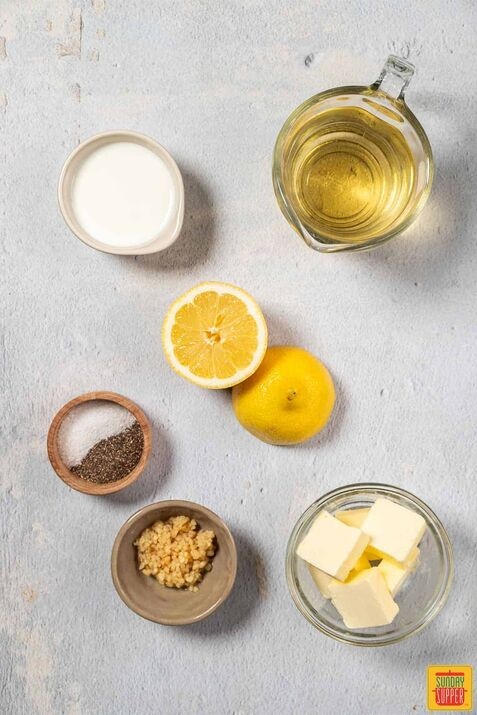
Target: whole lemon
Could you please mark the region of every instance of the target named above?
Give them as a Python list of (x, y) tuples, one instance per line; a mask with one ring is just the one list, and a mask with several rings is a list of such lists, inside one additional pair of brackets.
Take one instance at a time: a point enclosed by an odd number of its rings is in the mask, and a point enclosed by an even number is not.
[(323, 364), (306, 350), (291, 346), (274, 346), (268, 348), (260, 365), (254, 374), (232, 389), (232, 399), (235, 415), (243, 427), (264, 442), (280, 445), (298, 444), (312, 437), (325, 426), (332, 412), (335, 400), (335, 392), (331, 375)]

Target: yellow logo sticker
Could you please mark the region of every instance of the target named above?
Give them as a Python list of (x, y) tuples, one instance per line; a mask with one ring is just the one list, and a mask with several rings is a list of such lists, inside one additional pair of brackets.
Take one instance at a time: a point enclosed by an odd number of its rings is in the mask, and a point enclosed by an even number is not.
[(427, 674), (427, 706), (430, 711), (468, 711), (472, 709), (472, 667), (468, 665), (434, 665), (428, 667)]

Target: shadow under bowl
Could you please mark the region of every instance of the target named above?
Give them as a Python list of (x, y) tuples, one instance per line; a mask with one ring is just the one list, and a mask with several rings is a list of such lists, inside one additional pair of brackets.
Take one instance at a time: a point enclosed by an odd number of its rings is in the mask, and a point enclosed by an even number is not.
[[(419, 632), (434, 619), (443, 607), (449, 593), (453, 574), (453, 558), (451, 544), (442, 523), (430, 508), (416, 496), (395, 486), (374, 483), (345, 485), (326, 494), (308, 508), (299, 519), (293, 530), (288, 543), (286, 558), (286, 577), (291, 595), (298, 609), (311, 624), (323, 633), (341, 642), (359, 646), (381, 646), (393, 644)], [(333, 514), (339, 510), (370, 507), (378, 497), (384, 497), (420, 514), (427, 522), (427, 529), (419, 545), (420, 553), (419, 563), (399, 591), (395, 599), (400, 611), (391, 624), (374, 628), (348, 629), (330, 600), (324, 598), (312, 578), (306, 563), (296, 553), (297, 548), (319, 513), (325, 510)]]
[[(232, 535), (226, 524), (216, 514), (205, 507), (192, 502), (179, 500), (170, 500), (152, 504), (144, 507), (130, 517), (120, 529), (114, 542), (111, 559), (111, 569), (113, 582), (119, 596), (130, 609), (143, 618), (164, 625), (184, 625), (197, 622), (209, 616), (226, 600), (232, 589), (235, 580), (237, 568), (237, 556), (235, 543)], [(153, 576), (146, 576), (139, 571), (135, 541), (143, 531), (159, 520), (163, 521), (177, 515), (184, 515), (196, 520), (200, 529), (212, 529), (216, 537), (216, 553), (212, 560), (212, 570), (205, 574), (196, 592), (162, 586)]]

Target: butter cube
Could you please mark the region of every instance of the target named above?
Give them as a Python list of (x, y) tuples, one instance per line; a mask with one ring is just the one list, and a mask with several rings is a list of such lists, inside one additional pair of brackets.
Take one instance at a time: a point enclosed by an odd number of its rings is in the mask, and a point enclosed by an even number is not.
[(420, 553), (420, 549), (416, 546), (412, 551), (410, 555), (403, 564), (404, 566), (409, 567), (410, 571), (414, 571), (418, 564)]
[(416, 546), (407, 562), (401, 563), (387, 557), (383, 558), (377, 567), (382, 574), (389, 590), (393, 596), (395, 596), (409, 575), (414, 569), (416, 567), (419, 555), (419, 550)]
[(369, 537), (356, 528), (345, 525), (325, 510), (317, 516), (306, 535), (297, 548), (297, 555), (310, 564), (341, 581), (345, 580), (352, 568), (364, 551), (369, 541)]
[[(328, 599), (331, 598), (331, 594), (330, 587), (332, 583), (342, 583), (323, 571), (308, 563), (309, 570), (314, 581), (324, 598)], [(366, 568), (371, 568), (371, 565), (368, 559), (363, 555), (361, 555), (350, 572), (346, 580), (347, 583), (352, 578), (360, 571)]]
[(361, 528), (361, 526), (370, 509), (368, 508), (357, 508), (353, 509), (341, 510), (335, 512), (334, 516), (341, 521), (349, 526), (353, 526), (357, 528)]
[[(335, 518), (350, 526), (353, 526), (360, 529), (363, 522), (369, 512), (370, 508), (350, 508), (352, 509), (340, 510), (334, 513)], [(364, 555), (369, 561), (375, 561), (380, 558), (374, 553), (365, 550)], [(369, 563), (365, 567), (369, 569), (370, 565)]]
[(384, 557), (376, 568), (380, 571), (392, 596), (395, 596), (409, 574), (409, 569), (395, 561)]
[(316, 585), (320, 591), (323, 597), (327, 599), (331, 598), (330, 585), (334, 582), (340, 583), (333, 577), (321, 570), (310, 564), (307, 564), (311, 575)]
[(392, 622), (399, 611), (399, 607), (394, 601), (387, 587), (383, 576), (376, 566), (362, 571), (347, 583), (335, 583), (330, 586), (332, 602), (342, 617), (347, 628), (354, 629), (359, 629), (386, 625)]
[(423, 517), (413, 511), (384, 498), (377, 498), (363, 522), (360, 528), (371, 538), (368, 550), (376, 554), (380, 557), (389, 556), (400, 562), (406, 562), (410, 557), (414, 549), (420, 541), (426, 529), (426, 523)]

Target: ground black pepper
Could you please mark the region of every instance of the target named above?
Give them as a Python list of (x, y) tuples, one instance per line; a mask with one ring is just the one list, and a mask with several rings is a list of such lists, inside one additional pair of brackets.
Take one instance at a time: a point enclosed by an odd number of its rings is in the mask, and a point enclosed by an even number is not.
[(132, 426), (117, 434), (100, 441), (91, 448), (81, 463), (72, 467), (71, 471), (82, 479), (97, 483), (106, 483), (119, 480), (128, 475), (138, 463), (142, 455), (144, 444), (144, 438), (142, 430), (137, 420)]

